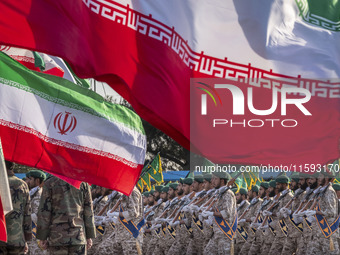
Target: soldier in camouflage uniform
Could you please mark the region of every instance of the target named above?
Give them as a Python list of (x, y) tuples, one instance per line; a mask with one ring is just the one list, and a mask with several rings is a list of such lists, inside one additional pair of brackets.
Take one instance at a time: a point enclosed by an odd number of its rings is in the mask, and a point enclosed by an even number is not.
[[(130, 232), (123, 225), (119, 220), (116, 225), (116, 226), (115, 240), (112, 247), (112, 254), (118, 254), (116, 255), (127, 254), (131, 255), (136, 254), (141, 255), (142, 251), (143, 237), (140, 233), (137, 238), (134, 238)], [(124, 221), (132, 221), (136, 226), (143, 218), (143, 206), (142, 197), (140, 191), (135, 186), (130, 196), (123, 195), (120, 206), (124, 212), (116, 212), (116, 215), (124, 218)]]
[[(203, 230), (204, 228), (203, 235), (203, 240), (202, 238), (203, 246), (203, 251), (213, 235), (213, 220), (211, 219), (212, 217), (210, 219), (202, 220), (203, 224)], [(212, 174), (210, 173), (205, 173), (204, 175), (203, 173), (204, 183), (204, 187), (206, 191), (210, 191), (212, 195), (215, 189), (211, 182), (212, 176)], [(206, 199), (202, 201), (202, 203), (198, 206), (201, 206), (208, 201), (210, 197), (207, 197)], [(198, 215), (199, 218), (200, 216), (197, 211), (196, 212)]]
[[(158, 216), (155, 220), (156, 224), (161, 224), (162, 228), (160, 236), (158, 239), (153, 252), (154, 255), (165, 255), (169, 247), (167, 244), (167, 239), (170, 238), (171, 238), (166, 229), (166, 223), (161, 221), (159, 217)], [(163, 187), (161, 191), (161, 195), (160, 196), (162, 200), (164, 203), (163, 209), (160, 215), (162, 215), (165, 209), (169, 207), (170, 200), (168, 200), (168, 195), (169, 187)]]
[[(204, 217), (215, 216), (220, 217), (227, 221), (231, 227), (236, 217), (236, 201), (234, 193), (230, 190), (227, 190), (221, 195), (215, 205), (219, 212), (215, 211), (204, 212), (202, 213)], [(213, 227), (214, 234), (212, 238), (207, 245), (204, 250), (204, 254), (230, 254), (233, 250), (233, 240), (230, 240), (222, 231), (215, 221)], [(229, 174), (225, 172), (214, 172), (213, 177), (211, 181), (216, 189), (218, 189), (226, 185), (231, 178)]]
[(6, 161), (6, 166), (13, 207), (13, 210), (5, 216), (7, 231), (7, 243), (0, 242), (0, 254), (9, 255), (19, 255), (23, 254), (28, 251), (27, 242), (31, 240), (32, 236), (31, 227), (32, 229), (31, 216), (31, 210), (29, 192), (28, 186), (25, 182), (18, 178), (14, 176), (13, 167), (14, 167), (13, 163)]
[[(187, 206), (188, 213), (188, 217), (193, 220), (191, 221), (192, 233), (192, 237), (187, 248), (186, 254), (189, 255), (195, 254), (198, 255), (203, 254), (204, 249), (203, 234), (203, 230), (202, 230), (196, 225), (198, 224), (203, 227), (203, 222), (200, 221), (196, 223), (194, 223), (193, 217), (195, 212), (192, 210), (190, 206)], [(201, 192), (207, 193), (204, 189), (204, 177), (201, 175), (195, 175), (193, 184), (191, 185), (194, 192), (196, 192), (196, 196), (200, 196)]]
[[(42, 184), (46, 177), (45, 173), (39, 170), (31, 170), (25, 175), (28, 179), (28, 185), (30, 189), (30, 198), (31, 202), (32, 214), (31, 216), (33, 221), (36, 226), (37, 222), (37, 217), (40, 200), (42, 192)], [(44, 254), (44, 251), (40, 248), (36, 239), (34, 235), (32, 239), (29, 243), (28, 241), (29, 250), (29, 254), (36, 255)]]
[(267, 211), (266, 209), (263, 213), (264, 216), (270, 216), (274, 219), (273, 220), (270, 224), (275, 230), (276, 235), (269, 251), (269, 255), (274, 255), (281, 254), (283, 247), (285, 239), (285, 236), (283, 232), (280, 227), (279, 221), (284, 218), (284, 214), (280, 213), (280, 209), (286, 206), (293, 196), (290, 189), (288, 188), (289, 186), (289, 178), (286, 176), (280, 176), (276, 178), (276, 187), (280, 193), (280, 196), (278, 204), (273, 208), (271, 212)]
[[(263, 242), (260, 250), (260, 254), (265, 255), (267, 255), (275, 238), (275, 234), (268, 226), (264, 229), (258, 228), (257, 232), (258, 232), (262, 234), (261, 232), (263, 232)], [(276, 187), (276, 182), (277, 181), (273, 180), (269, 182), (269, 186), (267, 191), (272, 201), (269, 204), (266, 208), (268, 208), (272, 205), (273, 201), (274, 203), (273, 198), (279, 193), (277, 188)], [(263, 215), (264, 209), (262, 213), (262, 216), (264, 220), (265, 216), (263, 216)]]
[[(145, 226), (143, 228), (143, 254), (145, 255), (147, 251), (147, 248), (150, 242), (151, 238), (151, 231), (148, 229), (151, 227), (150, 223), (146, 222)], [(154, 204), (154, 202), (153, 200), (152, 205), (149, 205), (149, 196), (151, 196), (150, 192), (144, 192), (143, 197), (143, 205), (145, 200), (146, 202), (146, 206), (145, 204), (143, 214), (144, 216), (147, 211), (151, 210), (151, 208)]]
[[(297, 210), (300, 204), (304, 197), (307, 186), (306, 180), (304, 175), (296, 173), (291, 176), (291, 188), (294, 192), (294, 199), (292, 204), (291, 209), (281, 208), (280, 212), (284, 215), (285, 221), (288, 227), (288, 235), (286, 238), (283, 249), (281, 254), (291, 254), (296, 253), (299, 247), (299, 239), (301, 238), (302, 234), (292, 222), (288, 217), (296, 210)], [(301, 250), (301, 245), (300, 248)]]
[[(186, 251), (187, 245), (189, 244), (190, 238), (191, 238), (186, 226), (190, 226), (191, 222), (191, 219), (185, 218), (186, 219), (182, 218), (181, 219), (177, 219), (176, 221), (171, 220), (170, 225), (171, 227), (175, 228), (176, 234), (175, 242), (172, 245), (168, 252), (169, 255), (174, 255), (181, 254)], [(181, 199), (187, 199), (187, 195), (189, 195), (190, 191), (190, 186), (193, 182), (193, 178), (187, 178), (180, 180), (180, 184), (178, 185), (177, 190), (178, 198)], [(182, 214), (183, 217), (186, 214)], [(177, 214), (176, 212), (175, 216), (175, 218)]]
[(91, 238), (95, 238), (95, 232), (94, 219), (91, 194), (89, 185), (86, 183), (81, 183), (79, 190), (57, 177), (51, 176), (45, 181), (38, 212), (37, 233), (37, 239), (42, 240), (41, 243), (42, 248), (48, 248), (49, 254), (87, 254), (86, 249), (91, 247), (92, 242)]
[(259, 187), (255, 185), (248, 192), (249, 199), (251, 200), (244, 218), (239, 221), (240, 222), (240, 226), (243, 226), (246, 230), (248, 234), (248, 237), (246, 241), (241, 249), (240, 254), (248, 254), (252, 244), (255, 240), (255, 234), (254, 230), (250, 227), (250, 225), (255, 219), (256, 214), (258, 211), (260, 207), (262, 200), (258, 195), (259, 189)]
[(148, 216), (148, 220), (151, 220), (151, 226), (152, 224), (151, 231), (151, 239), (147, 248), (146, 254), (148, 255), (152, 255), (157, 245), (159, 239), (162, 237), (161, 224), (157, 222), (156, 221), (155, 219), (161, 215), (163, 211), (164, 205), (163, 200), (161, 200), (160, 195), (161, 197), (161, 192), (164, 186), (160, 185), (156, 185), (152, 196), (155, 203), (152, 209), (152, 216), (150, 213)]
[[(331, 182), (334, 177), (331, 173), (325, 171), (320, 173), (319, 177), (319, 183), (323, 185), (320, 191), (319, 210), (309, 210), (306, 214), (307, 217), (314, 217), (316, 214), (324, 216), (325, 219), (328, 223), (330, 225), (335, 221), (338, 215), (338, 201), (336, 193), (333, 188)], [(338, 244), (336, 240), (339, 230), (337, 229), (331, 237), (326, 238), (323, 233), (319, 227), (317, 227), (315, 236), (313, 233), (307, 252), (309, 254), (327, 254), (331, 255), (340, 254)], [(314, 233), (314, 227), (313, 230)]]
[[(103, 236), (102, 237), (102, 242), (98, 244), (97, 249), (98, 253), (102, 255), (111, 255), (112, 251), (111, 253), (112, 246), (114, 242), (115, 236), (115, 224), (108, 216), (104, 216), (103, 223), (104, 228), (105, 226), (105, 231)], [(110, 211), (114, 206), (117, 202), (119, 198), (121, 195), (118, 191), (113, 191), (112, 193), (108, 195), (108, 200), (104, 206), (108, 208), (104, 211), (103, 215), (106, 215), (108, 211)]]
[[(307, 226), (307, 221), (302, 218), (301, 217), (300, 222), (302, 219), (303, 227), (303, 232), (301, 237), (299, 238), (298, 243), (298, 247), (296, 255), (304, 255), (306, 254), (308, 245), (312, 237), (312, 231), (308, 225)], [(314, 197), (314, 192), (315, 192), (321, 188), (322, 187), (318, 187), (317, 176), (318, 178), (319, 173), (316, 173), (312, 175), (307, 180), (308, 188), (313, 192), (309, 195), (304, 197), (306, 198), (303, 199), (310, 199), (313, 195)], [(294, 214), (297, 213), (295, 210)]]
[(271, 202), (271, 197), (270, 199), (269, 193), (270, 193), (268, 189), (269, 187), (269, 183), (267, 182), (261, 182), (259, 190), (259, 197), (263, 199), (263, 200), (260, 207), (257, 211), (255, 215), (255, 217), (259, 216), (250, 224), (250, 227), (256, 230), (255, 234), (255, 238), (251, 245), (250, 249), (249, 250), (248, 255), (255, 255), (260, 254), (261, 248), (264, 242), (264, 236), (263, 231), (258, 229), (260, 225), (259, 220), (262, 211), (267, 209), (269, 206)]
[[(337, 195), (338, 201), (338, 215), (340, 212), (340, 184), (338, 183), (333, 183), (333, 188), (335, 191)], [(340, 249), (340, 233), (338, 233), (337, 240), (339, 247)]]
[[(249, 205), (248, 197), (248, 193), (246, 189), (242, 188), (240, 188), (240, 189), (236, 194), (236, 201), (238, 206), (237, 211), (239, 217), (243, 214), (248, 207)], [(238, 230), (235, 236), (235, 247), (234, 252), (235, 254), (239, 254), (245, 242)], [(239, 229), (242, 226), (238, 226)]]

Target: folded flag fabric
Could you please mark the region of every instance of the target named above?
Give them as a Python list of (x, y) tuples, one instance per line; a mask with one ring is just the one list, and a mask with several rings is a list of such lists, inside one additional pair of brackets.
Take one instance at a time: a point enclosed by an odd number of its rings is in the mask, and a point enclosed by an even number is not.
[(0, 53), (0, 134), (3, 145), (4, 155), (7, 160), (44, 170), (73, 179), (99, 185), (129, 194), (137, 182), (144, 163), (146, 148), (146, 138), (140, 117), (125, 107), (107, 102), (94, 92), (76, 85), (62, 78), (32, 71), (2, 53)]

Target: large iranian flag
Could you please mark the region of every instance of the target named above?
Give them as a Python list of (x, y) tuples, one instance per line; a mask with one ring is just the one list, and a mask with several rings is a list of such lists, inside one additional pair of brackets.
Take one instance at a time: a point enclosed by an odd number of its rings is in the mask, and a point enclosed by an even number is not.
[(30, 70), (4, 54), (0, 52), (0, 134), (2, 141), (5, 158), (11, 161), (49, 171), (56, 174), (114, 189), (129, 194), (138, 180), (144, 162), (146, 149), (146, 138), (141, 120), (135, 113), (123, 106), (107, 102), (99, 95), (59, 77), (43, 74)]
[[(58, 1), (38, 0), (23, 0), (19, 1), (3, 0), (0, 4), (2, 14), (0, 18), (0, 43), (19, 46), (59, 56), (69, 61), (76, 74), (82, 77), (94, 77), (98, 80), (105, 81), (130, 102), (139, 115), (172, 137), (184, 146), (207, 157), (216, 162), (225, 162), (285, 165), (295, 166), (295, 170), (301, 170), (310, 164), (322, 164), (339, 156), (338, 145), (340, 130), (339, 102), (340, 94), (340, 36), (339, 1), (329, 0), (322, 1), (316, 0), (213, 0), (134, 1), (128, 0), (62, 0)], [(237, 93), (245, 98), (238, 107), (244, 103), (244, 111), (233, 113), (233, 99), (229, 90), (236, 87), (223, 88), (222, 84), (237, 86)], [(299, 92), (282, 94), (281, 89), (287, 86), (303, 89)], [(190, 83), (190, 78), (209, 78), (232, 79), (232, 81), (215, 81), (197, 80)], [(300, 100), (304, 104), (290, 104), (283, 108), (287, 102), (283, 96)], [(249, 105), (258, 110), (275, 109), (266, 113), (253, 110)], [(205, 99), (207, 112), (201, 111)], [(216, 118), (222, 123), (213, 128)], [(253, 93), (253, 101), (249, 102), (249, 93)], [(272, 104), (276, 95), (279, 102)], [(190, 98), (193, 103), (190, 110)]]

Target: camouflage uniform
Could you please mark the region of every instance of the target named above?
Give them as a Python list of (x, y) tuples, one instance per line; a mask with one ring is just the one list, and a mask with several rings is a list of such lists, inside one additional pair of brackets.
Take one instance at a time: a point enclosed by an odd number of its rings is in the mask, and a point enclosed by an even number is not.
[[(238, 255), (241, 250), (243, 245), (244, 245), (245, 241), (241, 236), (239, 232), (237, 230), (235, 237), (234, 253)], [(238, 217), (240, 217), (248, 207), (250, 203), (249, 204), (248, 200), (243, 200), (237, 209)]]
[[(105, 231), (103, 235), (96, 230), (96, 237), (97, 238), (93, 239), (93, 243), (92, 247), (88, 252), (89, 255), (96, 254), (100, 253), (99, 246), (102, 242), (106, 233), (107, 228), (105, 225)], [(108, 196), (100, 196), (94, 205), (94, 215), (98, 215), (99, 213), (104, 207), (108, 201)]]
[(281, 254), (285, 240), (285, 236), (279, 225), (279, 220), (283, 219), (283, 215), (279, 212), (281, 208), (282, 208), (291, 200), (293, 196), (290, 189), (289, 189), (282, 191), (280, 198), (278, 206), (274, 207), (272, 211), (273, 214), (276, 214), (276, 217), (273, 216), (273, 221), (271, 224), (275, 230), (276, 235), (274, 241), (271, 246), (269, 253), (270, 255), (274, 255)]
[[(245, 223), (241, 223), (240, 226), (243, 226), (247, 232), (248, 233), (248, 237), (247, 240), (242, 247), (240, 251), (240, 254), (248, 254), (249, 251), (253, 242), (255, 241), (255, 234), (251, 227), (249, 223), (243, 222)], [(246, 219), (250, 219), (253, 217), (255, 217), (261, 205), (262, 200), (257, 198), (254, 198), (251, 202), (249, 206), (249, 209), (244, 218)]]
[[(189, 217), (192, 218), (191, 225), (193, 232), (193, 236), (187, 248), (186, 254), (189, 255), (199, 255), (203, 254), (204, 249), (206, 244), (207, 244), (204, 233), (206, 231), (208, 231), (208, 229), (204, 229), (204, 221), (199, 221), (198, 224), (201, 224), (203, 228), (202, 230), (197, 226), (193, 219), (194, 216), (198, 218), (198, 212), (194, 212), (189, 214)], [(197, 205), (197, 206), (201, 206), (205, 203), (204, 199), (202, 202)], [(208, 228), (212, 228), (209, 225)], [(196, 194), (199, 195), (199, 193)]]
[[(135, 239), (122, 224), (120, 221), (116, 225), (115, 240), (112, 247), (112, 254), (119, 254), (117, 255), (126, 254), (141, 254), (142, 248), (142, 242), (143, 238), (142, 234), (139, 234), (138, 238)], [(143, 208), (142, 197), (140, 192), (135, 186), (132, 192), (129, 197), (125, 195), (122, 200), (121, 205), (124, 211), (122, 213), (126, 221), (133, 221), (136, 226), (143, 218)]]
[(84, 252), (79, 254), (86, 254), (86, 239), (93, 238), (95, 237), (95, 230), (91, 194), (89, 185), (86, 183), (82, 183), (79, 190), (69, 184), (58, 178), (53, 176), (45, 181), (38, 212), (37, 233), (37, 239), (42, 240), (48, 240), (49, 250), (51, 254), (68, 254), (70, 250), (79, 250)]
[[(41, 188), (38, 186), (30, 190), (30, 194), (32, 213), (32, 222), (33, 220), (36, 225), (37, 223), (37, 217), (40, 200), (42, 192), (42, 188)], [(44, 254), (44, 252), (39, 246), (37, 240), (34, 236), (32, 236), (32, 240), (29, 242), (28, 243), (29, 250), (29, 254), (35, 255), (39, 255)]]
[[(325, 237), (319, 227), (317, 226), (316, 234), (312, 236), (311, 243), (307, 252), (307, 253), (312, 254), (326, 254), (332, 255), (339, 254), (339, 248), (336, 239), (339, 231), (337, 230), (329, 239), (325, 238)], [(338, 201), (336, 193), (333, 188), (330, 182), (319, 201), (320, 210), (325, 219), (327, 220), (328, 224), (332, 224), (336, 219), (338, 215)], [(331, 251), (330, 246), (331, 241), (334, 245), (334, 250)]]
[[(299, 246), (299, 241), (302, 235), (302, 234), (291, 221), (288, 216), (286, 219), (285, 217), (285, 221), (288, 227), (288, 236), (286, 237), (284, 245), (282, 251), (281, 255), (297, 253), (298, 247), (301, 249), (301, 246)], [(299, 206), (303, 198), (304, 198), (305, 192), (303, 192), (296, 196), (295, 196), (294, 200), (291, 206), (291, 211), (293, 212), (298, 209)], [(295, 190), (295, 194), (299, 193), (301, 189)]]
[[(156, 245), (153, 255), (163, 255), (167, 254), (168, 251), (174, 242), (175, 240), (170, 234), (167, 229), (167, 225), (166, 223), (162, 223), (164, 230), (165, 228), (165, 233), (162, 233), (162, 234), (164, 237), (159, 238), (158, 245)], [(164, 218), (166, 218), (170, 215), (171, 215), (173, 211), (169, 210), (164, 216)], [(163, 232), (163, 230), (161, 231)]]
[(31, 227), (32, 229), (31, 216), (31, 210), (29, 192), (28, 185), (23, 181), (15, 176), (9, 175), (8, 178), (12, 200), (13, 210), (5, 216), (7, 231), (7, 243), (0, 242), (0, 254), (24, 254), (25, 242), (31, 240), (32, 236)]
[[(255, 238), (251, 245), (250, 249), (249, 250), (248, 255), (255, 255), (260, 254), (261, 248), (263, 245), (265, 240), (264, 239), (264, 234), (263, 230), (261, 230), (257, 229), (255, 233)], [(270, 199), (272, 198), (264, 198), (259, 209), (260, 210), (265, 210), (269, 207), (272, 200)], [(257, 216), (257, 213), (259, 212), (256, 212), (255, 216)], [(273, 236), (271, 233), (267, 233), (269, 234)], [(269, 247), (267, 251), (269, 250), (270, 246)]]
[[(207, 245), (204, 250), (204, 254), (230, 254), (233, 249), (233, 243), (221, 230), (218, 225), (214, 221), (213, 228), (214, 233), (212, 238)], [(231, 190), (227, 190), (222, 196), (215, 204), (219, 210), (223, 217), (230, 225), (234, 222), (236, 215), (236, 201), (234, 193)]]
[(188, 223), (184, 224), (180, 224), (176, 226), (175, 230), (176, 236), (175, 240), (171, 246), (167, 254), (172, 255), (183, 254), (183, 252), (185, 253), (187, 246), (188, 245), (190, 241), (190, 237), (187, 229), (185, 225)]
[[(303, 232), (301, 237), (299, 238), (298, 243), (298, 248), (296, 254), (297, 255), (303, 255), (307, 254), (307, 249), (312, 237), (312, 231), (311, 227), (309, 227), (306, 220), (304, 220), (302, 221), (303, 225)], [(313, 196), (313, 195), (314, 194), (310, 195)], [(315, 189), (314, 192), (316, 191)]]
[[(147, 249), (148, 246), (152, 237), (151, 233), (147, 232), (146, 232), (144, 233), (143, 234), (143, 254), (146, 255)], [(146, 207), (145, 205), (144, 212), (150, 209), (151, 206), (147, 205)], [(142, 228), (147, 229), (151, 227), (151, 225), (149, 224), (147, 224)]]
[[(104, 255), (108, 255), (112, 254), (112, 251), (111, 251), (113, 243), (114, 243), (115, 235), (115, 227), (114, 227), (108, 222), (107, 222), (103, 225), (105, 225), (105, 232), (103, 236), (102, 235), (102, 240), (100, 244), (99, 242), (97, 249), (98, 253)], [(110, 195), (109, 194), (107, 203), (110, 203), (106, 212), (104, 215), (114, 207), (119, 198), (118, 197), (120, 196), (116, 195), (113, 199), (110, 199)]]
[[(162, 240), (162, 230), (160, 230), (159, 235), (159, 236), (157, 235), (156, 230), (157, 229), (153, 229), (151, 232), (151, 238), (147, 247), (143, 247), (143, 249), (146, 249), (146, 254), (148, 255), (152, 255), (157, 245), (159, 240)], [(158, 225), (157, 224), (155, 221), (155, 219), (161, 215), (163, 211), (164, 205), (164, 203), (162, 203), (162, 204), (156, 207), (153, 211), (154, 211), (154, 215), (151, 218), (151, 222), (152, 226)]]
[[(274, 229), (273, 231), (268, 227), (263, 230), (259, 229), (256, 231), (258, 232), (262, 234), (263, 234), (262, 240), (263, 240), (262, 246), (261, 246), (260, 250), (260, 254), (265, 255), (267, 255), (269, 251), (270, 250), (275, 238), (275, 234), (276, 230)], [(271, 206), (274, 202), (274, 200), (272, 200), (271, 204), (270, 202), (267, 208), (271, 207)], [(265, 218), (264, 216), (263, 219)]]

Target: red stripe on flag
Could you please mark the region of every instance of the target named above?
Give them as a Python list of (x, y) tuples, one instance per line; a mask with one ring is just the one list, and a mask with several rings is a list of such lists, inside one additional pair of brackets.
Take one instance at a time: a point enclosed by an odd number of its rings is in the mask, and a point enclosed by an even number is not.
[[(44, 170), (47, 170), (53, 174), (55, 173), (75, 180), (84, 181), (119, 191), (127, 195), (129, 195), (137, 182), (143, 166), (138, 164), (137, 168), (133, 168), (121, 162), (110, 158), (92, 154), (51, 144), (44, 141), (33, 134), (5, 126), (0, 125), (0, 134), (5, 158), (11, 161)], [(29, 144), (29, 149), (26, 148)]]

